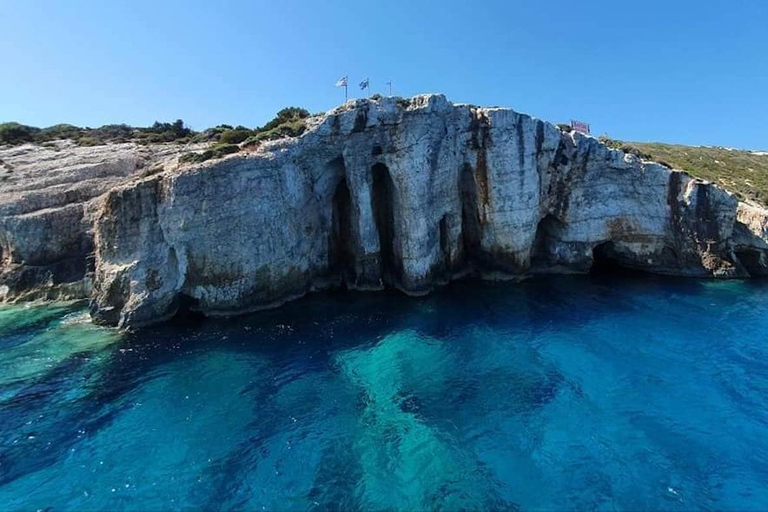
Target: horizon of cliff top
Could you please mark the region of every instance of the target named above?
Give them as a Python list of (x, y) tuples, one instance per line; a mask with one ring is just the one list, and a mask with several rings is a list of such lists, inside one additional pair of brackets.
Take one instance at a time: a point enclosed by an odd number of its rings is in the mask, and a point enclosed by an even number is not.
[[(518, 110), (512, 107), (493, 105), (485, 106), (467, 102), (454, 102), (447, 98), (445, 93), (434, 92), (416, 94), (411, 96), (385, 95), (377, 93), (365, 97), (355, 98), (349, 98), (325, 111), (311, 114), (301, 107), (287, 107), (277, 113), (276, 117), (262, 126), (267, 126), (279, 118), (280, 112), (290, 109), (299, 109), (307, 112), (307, 117), (316, 117), (330, 115), (339, 109), (351, 105), (356, 106), (360, 104), (383, 99), (406, 100), (411, 103), (418, 98), (440, 97), (452, 105), (457, 106), (468, 106), (473, 108), (509, 110), (530, 116), (558, 126), (568, 126), (578, 132), (597, 138), (614, 139), (606, 133), (600, 135), (590, 130), (591, 126), (588, 122), (574, 119), (558, 121), (547, 120)], [(202, 129), (192, 129), (181, 119), (177, 119), (173, 123), (165, 121), (155, 121), (154, 125), (146, 127), (130, 125), (123, 123), (109, 123), (96, 128), (82, 127), (65, 122), (42, 127), (30, 125), (11, 120), (7, 121), (0, 120), (0, 147), (17, 145), (4, 139), (3, 134), (11, 129), (15, 135), (17, 128), (23, 129), (27, 128), (37, 131), (61, 131), (64, 136), (69, 129), (86, 130), (97, 130), (109, 127), (127, 127), (134, 130), (151, 129), (155, 126), (160, 125), (165, 126), (180, 123), (191, 133), (202, 133), (222, 127), (227, 127), (239, 129), (249, 129), (242, 125), (234, 125), (223, 123)], [(694, 148), (707, 148), (750, 153), (756, 156), (768, 156), (768, 148), (763, 149), (713, 145), (690, 145), (655, 139), (643, 141), (625, 141), (632, 144), (660, 144)], [(54, 137), (54, 140), (64, 140), (70, 137)], [(614, 140), (625, 142), (622, 138)], [(26, 141), (32, 143), (36, 141)]]

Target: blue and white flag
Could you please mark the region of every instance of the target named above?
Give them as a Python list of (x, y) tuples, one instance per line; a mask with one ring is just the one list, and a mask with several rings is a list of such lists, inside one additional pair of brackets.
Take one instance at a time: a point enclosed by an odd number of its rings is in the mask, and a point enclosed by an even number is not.
[(367, 78), (360, 82), (359, 86), (361, 90), (363, 90), (369, 87), (369, 79)]
[(335, 85), (337, 87), (346, 87), (348, 84), (348, 76), (344, 76), (337, 81)]

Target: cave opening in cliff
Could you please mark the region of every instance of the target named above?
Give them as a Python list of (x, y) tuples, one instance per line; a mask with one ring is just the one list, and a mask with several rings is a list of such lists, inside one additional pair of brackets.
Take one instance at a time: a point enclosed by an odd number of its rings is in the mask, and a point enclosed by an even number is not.
[(199, 300), (185, 293), (180, 293), (177, 299), (177, 309), (172, 321), (184, 324), (188, 324), (192, 322), (199, 322), (205, 319), (205, 315), (201, 312), (200, 307)]
[(735, 255), (746, 270), (752, 277), (768, 277), (768, 271), (761, 258), (761, 252), (757, 250), (752, 250), (747, 249), (735, 251)]
[(621, 255), (617, 251), (614, 242), (609, 241), (599, 244), (594, 247), (592, 252), (593, 258), (593, 262), (589, 272), (590, 275), (601, 277), (622, 277), (642, 275), (647, 275), (647, 272), (627, 265), (622, 259)]
[(352, 236), (351, 197), (346, 178), (342, 178), (335, 190), (332, 201), (332, 220), (329, 256), (329, 269), (334, 276), (339, 276), (343, 286), (354, 281), (355, 266)]
[(559, 238), (559, 234), (564, 224), (552, 214), (547, 214), (538, 224), (531, 252), (531, 259), (530, 263), (532, 271), (544, 270), (556, 263), (555, 247)]
[(477, 187), (473, 169), (469, 164), (464, 164), (459, 171), (459, 189), (461, 204), (462, 219), (461, 220), (461, 239), (464, 257), (468, 261), (474, 260), (478, 255), (480, 248), (480, 240), (481, 226), (478, 207)]
[(380, 162), (372, 166), (372, 206), (374, 218), (378, 233), (379, 239), (382, 281), (385, 286), (390, 287), (395, 284), (397, 276), (397, 263), (394, 244), (396, 236), (394, 218), (395, 207), (394, 200), (394, 186), (388, 167)]

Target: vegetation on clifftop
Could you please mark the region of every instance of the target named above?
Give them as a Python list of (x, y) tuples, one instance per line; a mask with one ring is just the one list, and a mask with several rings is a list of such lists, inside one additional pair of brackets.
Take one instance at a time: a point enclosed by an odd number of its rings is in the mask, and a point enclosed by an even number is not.
[(295, 107), (289, 107), (278, 112), (276, 117), (261, 127), (253, 129), (242, 126), (221, 125), (199, 132), (194, 132), (179, 119), (172, 123), (166, 122), (156, 122), (150, 127), (135, 127), (124, 124), (106, 125), (98, 128), (80, 127), (68, 124), (60, 124), (45, 128), (40, 128), (14, 122), (0, 123), (0, 145), (14, 146), (27, 143), (44, 144), (59, 140), (73, 140), (77, 145), (88, 146), (127, 142), (148, 143), (160, 143), (169, 142), (184, 143), (195, 142), (200, 143), (209, 142), (222, 145), (234, 145), (243, 143), (247, 146), (264, 141), (301, 135), (306, 130), (306, 120), (310, 115), (306, 109)]
[(192, 132), (180, 118), (173, 123), (163, 122), (155, 122), (151, 127), (134, 127), (123, 124), (106, 125), (98, 128), (83, 128), (67, 124), (59, 124), (45, 128), (34, 127), (13, 122), (5, 123), (0, 123), (0, 145), (17, 145), (27, 143), (43, 144), (57, 140), (69, 139), (75, 141), (78, 145), (89, 146), (132, 141), (140, 143), (188, 142)]
[(278, 112), (276, 117), (261, 127), (253, 129), (249, 129), (243, 126), (234, 127), (227, 125), (220, 125), (204, 132), (194, 137), (192, 141), (210, 141), (216, 144), (203, 152), (186, 154), (180, 157), (180, 162), (197, 163), (212, 159), (220, 158), (228, 154), (234, 153), (246, 148), (255, 148), (263, 141), (300, 136), (306, 129), (306, 119), (311, 115), (306, 109), (295, 107), (288, 107)]
[(274, 118), (263, 126), (253, 129), (242, 126), (233, 126), (224, 124), (195, 133), (179, 119), (172, 123), (156, 122), (151, 126), (145, 128), (128, 126), (124, 124), (106, 125), (99, 128), (83, 128), (67, 124), (60, 124), (45, 128), (34, 127), (14, 122), (0, 123), (0, 146), (5, 145), (13, 146), (28, 143), (45, 145), (57, 140), (72, 140), (77, 144), (83, 146), (93, 146), (111, 143), (134, 142), (145, 144), (171, 142), (182, 144), (191, 143), (211, 143), (210, 147), (204, 151), (185, 154), (180, 158), (180, 162), (201, 162), (222, 157), (239, 151), (245, 148), (254, 148), (264, 141), (300, 136), (306, 129), (306, 119), (311, 115), (306, 109), (295, 107), (281, 109)]
[[(219, 125), (200, 132), (193, 132), (180, 118), (174, 122), (156, 122), (150, 127), (134, 127), (123, 124), (106, 125), (98, 128), (83, 128), (67, 124), (58, 124), (44, 129), (13, 122), (0, 123), (0, 145), (15, 145), (30, 143), (45, 145), (54, 141), (69, 139), (82, 146), (90, 146), (121, 142), (154, 143), (209, 143), (210, 147), (201, 152), (191, 152), (180, 157), (180, 162), (201, 162), (222, 157), (246, 149), (253, 149), (265, 141), (299, 136), (305, 131), (310, 114), (306, 109), (295, 107), (281, 109), (274, 118), (263, 126), (252, 129), (244, 126)], [(685, 170), (693, 176), (713, 182), (733, 192), (741, 199), (749, 199), (768, 206), (768, 154), (764, 153), (716, 147), (688, 146), (673, 144), (628, 142), (602, 137), (601, 141), (609, 146), (635, 155), (643, 159), (656, 161), (668, 167)], [(563, 131), (570, 131), (570, 125), (558, 125)]]
[(681, 169), (696, 177), (713, 182), (734, 193), (741, 199), (749, 199), (768, 206), (768, 152), (760, 152), (740, 150), (718, 147), (676, 145), (678, 144), (627, 142), (601, 137), (601, 141), (612, 147), (634, 154), (644, 159), (655, 161), (672, 168)]

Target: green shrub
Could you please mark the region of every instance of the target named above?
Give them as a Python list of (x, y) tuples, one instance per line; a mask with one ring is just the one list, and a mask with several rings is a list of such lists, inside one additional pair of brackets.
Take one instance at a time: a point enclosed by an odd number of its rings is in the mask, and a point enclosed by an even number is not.
[(254, 149), (260, 145), (261, 141), (261, 139), (259, 139), (258, 135), (252, 135), (240, 144), (242, 148), (247, 148)]
[(58, 124), (50, 127), (44, 128), (37, 133), (35, 138), (37, 142), (49, 142), (53, 140), (71, 139), (75, 140), (83, 136), (84, 129), (68, 124)]
[(125, 142), (131, 140), (135, 137), (137, 129), (125, 124), (111, 124), (109, 125), (105, 125), (95, 129), (85, 129), (93, 137), (106, 141), (115, 142)]
[(295, 122), (310, 117), (310, 113), (305, 109), (297, 107), (289, 107), (281, 110), (277, 113), (276, 117), (260, 128), (255, 131), (264, 132), (270, 131), (284, 124), (294, 123)]
[(189, 136), (191, 134), (191, 130), (185, 126), (183, 120), (177, 119), (174, 123), (156, 122), (150, 127), (141, 129), (139, 130), (145, 133), (149, 133), (159, 135), (167, 139), (173, 140)]
[(184, 154), (179, 157), (179, 163), (193, 163), (202, 162), (208, 158), (203, 158), (204, 153), (188, 153)]
[(295, 120), (278, 125), (271, 129), (266, 131), (261, 131), (255, 135), (255, 140), (258, 141), (275, 140), (290, 137), (297, 137), (304, 133), (306, 129), (306, 121), (303, 119), (297, 119)]
[(254, 134), (253, 131), (243, 127), (239, 127), (236, 129), (231, 129), (221, 132), (219, 138), (218, 137), (219, 142), (226, 144), (238, 144), (244, 141)]
[(0, 144), (16, 145), (28, 142), (32, 142), (40, 144), (57, 140), (71, 139), (82, 145), (97, 145), (112, 142), (124, 142), (133, 140), (143, 143), (153, 143), (181, 141), (187, 141), (194, 133), (179, 119), (172, 123), (155, 122), (151, 127), (143, 128), (132, 127), (124, 124), (105, 125), (99, 128), (83, 128), (68, 124), (59, 124), (42, 129), (17, 123), (8, 123), (0, 124)]
[(626, 144), (622, 144), (618, 149), (626, 153), (634, 155), (641, 159), (646, 160), (651, 160), (652, 158), (650, 154), (642, 151), (636, 147), (631, 145)]
[[(306, 130), (306, 118), (311, 116), (305, 108), (289, 107), (279, 111), (276, 117), (260, 128), (250, 129), (241, 125), (234, 127), (225, 123), (198, 133), (193, 132), (180, 118), (173, 123), (156, 121), (151, 127), (134, 127), (123, 124), (113, 124), (95, 128), (83, 128), (67, 124), (60, 124), (42, 129), (17, 123), (8, 123), (0, 124), (0, 145), (14, 145), (26, 143), (36, 143), (41, 144), (57, 140), (70, 139), (82, 146), (91, 146), (117, 142), (133, 141), (142, 144), (169, 143), (174, 142), (178, 144), (214, 142), (226, 145), (233, 145), (246, 142), (248, 146), (260, 141), (299, 136)], [(220, 153), (216, 153), (210, 157), (215, 158)]]
[(106, 144), (106, 142), (94, 137), (85, 136), (80, 138), (75, 141), (78, 146), (82, 146), (87, 147), (102, 145)]
[(14, 122), (0, 124), (0, 144), (11, 145), (17, 145), (35, 141), (35, 136), (40, 132), (39, 128), (29, 126)]
[(200, 153), (189, 153), (179, 157), (179, 163), (198, 163), (213, 159), (221, 158), (226, 155), (235, 153), (240, 151), (240, 147), (235, 144), (218, 144)]
[(226, 155), (236, 153), (240, 151), (240, 147), (236, 144), (220, 144), (210, 148), (214, 153), (214, 158), (220, 158)]

